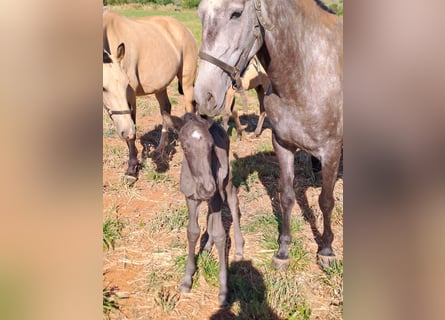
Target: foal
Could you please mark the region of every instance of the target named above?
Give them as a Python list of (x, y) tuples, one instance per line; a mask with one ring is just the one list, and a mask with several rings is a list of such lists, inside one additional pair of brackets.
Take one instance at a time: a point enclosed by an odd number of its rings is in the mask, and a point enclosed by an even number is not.
[(198, 223), (198, 206), (204, 201), (208, 203), (207, 231), (209, 238), (204, 249), (210, 249), (214, 243), (217, 248), (220, 268), (218, 277), (220, 282), (219, 301), (221, 305), (227, 304), (227, 275), (226, 232), (223, 225), (221, 213), (223, 202), (226, 201), (231, 212), (235, 234), (235, 260), (239, 262), (243, 257), (244, 240), (241, 233), (239, 221), (239, 208), (236, 190), (232, 183), (229, 167), (229, 141), (226, 131), (218, 124), (210, 120), (206, 120), (194, 114), (186, 113), (183, 118), (167, 116), (167, 123), (177, 130), (184, 155), (181, 171), (180, 182), (180, 188), (185, 196), (189, 213), (189, 222), (187, 233), (189, 248), (185, 276), (180, 286), (181, 292), (189, 292), (192, 285), (192, 276), (196, 270), (195, 251), (196, 244), (200, 234), (200, 229)]

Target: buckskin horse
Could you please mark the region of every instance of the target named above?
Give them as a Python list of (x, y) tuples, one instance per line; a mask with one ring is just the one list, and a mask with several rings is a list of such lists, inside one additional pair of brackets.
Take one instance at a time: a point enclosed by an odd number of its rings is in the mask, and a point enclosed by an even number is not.
[[(136, 178), (138, 163), (135, 142), (136, 136), (134, 127), (136, 120), (136, 96), (154, 94), (159, 103), (161, 115), (165, 112), (171, 114), (171, 105), (167, 93), (167, 86), (177, 77), (179, 84), (179, 92), (184, 94), (186, 112), (194, 112), (193, 97), (193, 86), (197, 70), (198, 52), (196, 41), (190, 31), (178, 21), (173, 18), (160, 16), (152, 17), (144, 17), (131, 19), (104, 8), (103, 16), (104, 80), (103, 93), (104, 107), (112, 119), (117, 129), (117, 134), (127, 142), (129, 150), (129, 160), (126, 175)], [(156, 151), (162, 153), (168, 141), (168, 128), (163, 118), (163, 123), (160, 141)], [(118, 90), (126, 93), (125, 100), (111, 103)], [(118, 119), (125, 116), (126, 112), (132, 116), (133, 124)], [(119, 122), (124, 122), (130, 127), (117, 126)], [(110, 63), (106, 56), (116, 57)], [(109, 68), (114, 63), (116, 68)], [(122, 72), (116, 71), (120, 67)]]
[[(263, 67), (255, 56), (250, 61), (245, 70), (241, 79), (241, 88), (240, 92), (243, 102), (245, 110), (247, 110), (247, 99), (245, 91), (252, 89), (255, 89), (258, 98), (260, 113), (255, 131), (255, 136), (258, 137), (261, 133), (266, 114), (263, 101), (264, 97), (264, 93), (267, 89), (269, 85), (269, 80)], [(234, 121), (238, 136), (239, 139), (242, 135), (242, 131), (248, 127), (248, 125), (241, 125), (239, 117), (235, 105), (235, 89), (230, 86), (226, 95), (226, 102), (223, 117), (223, 124), (226, 131), (228, 130), (228, 121), (231, 113)]]
[(276, 268), (287, 267), (290, 261), (289, 248), (291, 243), (290, 224), (291, 213), (295, 203), (295, 193), (293, 188), (294, 172), (294, 154), (298, 147), (321, 161), (322, 170), (322, 187), (318, 202), (323, 215), (323, 233), (320, 239), (315, 239), (318, 244), (317, 258), (320, 265), (324, 267), (336, 259), (332, 246), (334, 236), (331, 227), (331, 215), (334, 205), (333, 190), (337, 176), (343, 142), (343, 30), (343, 22), (319, 0), (291, 0), (287, 1), (259, 0), (216, 1), (202, 0), (197, 11), (202, 24), (202, 47), (199, 55), (201, 59), (194, 91), (198, 113), (212, 117), (223, 112), (227, 89), (232, 85), (239, 88), (242, 74), (249, 60), (256, 54), (267, 72), (272, 86), (265, 94), (264, 105), (272, 127), (272, 141), (280, 168), (280, 200), (283, 219), (279, 239), (279, 248), (271, 261)]

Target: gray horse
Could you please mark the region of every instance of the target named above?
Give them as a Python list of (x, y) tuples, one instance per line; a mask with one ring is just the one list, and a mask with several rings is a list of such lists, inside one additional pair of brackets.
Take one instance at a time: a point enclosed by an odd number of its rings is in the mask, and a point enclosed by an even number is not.
[(342, 21), (318, 0), (291, 0), (287, 1), (261, 0), (219, 1), (201, 0), (198, 13), (202, 23), (202, 46), (200, 54), (201, 59), (194, 91), (198, 112), (212, 117), (223, 112), (227, 89), (232, 85), (239, 87), (242, 73), (250, 59), (256, 54), (267, 73), (272, 86), (264, 98), (264, 105), (273, 130), (272, 142), (280, 165), (280, 197), (283, 218), (278, 250), (273, 259), (274, 265), (279, 268), (289, 265), (289, 247), (291, 242), (290, 225), (291, 213), (295, 203), (295, 193), (293, 188), (294, 172), (294, 154), (298, 147), (320, 160), (322, 168), (322, 189), (319, 199), (319, 205), (323, 215), (323, 234), (316, 238), (319, 247), (317, 254), (319, 263), (323, 266), (329, 265), (335, 258), (332, 245), (334, 235), (331, 229), (331, 216), (334, 205), (333, 191), (338, 171), (343, 142), (343, 66)]

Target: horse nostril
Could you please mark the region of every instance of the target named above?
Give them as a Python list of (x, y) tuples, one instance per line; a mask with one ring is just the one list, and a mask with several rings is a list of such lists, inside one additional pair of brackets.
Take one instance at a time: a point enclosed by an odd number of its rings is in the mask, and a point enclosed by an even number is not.
[(207, 94), (207, 103), (212, 106), (213, 105), (215, 104), (215, 100), (213, 96), (209, 91)]

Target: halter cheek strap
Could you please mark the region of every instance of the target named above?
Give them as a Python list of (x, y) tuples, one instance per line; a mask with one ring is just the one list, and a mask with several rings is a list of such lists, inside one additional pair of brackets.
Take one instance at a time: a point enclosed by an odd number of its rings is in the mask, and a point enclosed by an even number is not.
[(266, 28), (264, 29), (270, 30), (274, 28), (274, 26), (266, 21), (262, 15), (261, 10), (261, 0), (254, 0), (255, 16), (254, 26), (253, 31), (254, 37), (252, 37), (245, 51), (244, 50), (235, 66), (232, 66), (219, 59), (208, 54), (202, 51), (199, 52), (199, 57), (217, 66), (227, 73), (232, 80), (232, 84), (235, 90), (241, 89), (241, 75), (244, 71), (247, 66), (248, 62), (248, 56), (254, 45), (257, 40), (260, 48), (264, 40), (263, 35), (261, 28)]

